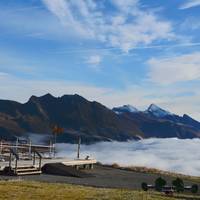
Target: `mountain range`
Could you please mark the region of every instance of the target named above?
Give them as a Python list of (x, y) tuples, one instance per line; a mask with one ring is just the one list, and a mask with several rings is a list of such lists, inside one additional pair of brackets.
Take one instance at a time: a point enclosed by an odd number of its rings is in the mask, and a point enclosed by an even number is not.
[(63, 128), (63, 133), (58, 135), (58, 142), (68, 142), (73, 143), (77, 141), (77, 137), (81, 136), (83, 143), (91, 143), (101, 141), (110, 141), (114, 140), (119, 141), (128, 141), (126, 140), (154, 137), (162, 138), (175, 137), (183, 139), (200, 137), (200, 123), (187, 115), (180, 116), (171, 113), (153, 104), (145, 111), (140, 111), (133, 106), (127, 105), (110, 109), (103, 105), (95, 101), (91, 102), (79, 95), (65, 95), (61, 97), (55, 97), (49, 94), (39, 97), (33, 96), (24, 104), (15, 101), (5, 100), (0, 100), (0, 135), (1, 139), (14, 140), (18, 137), (28, 137), (30, 133), (41, 135), (52, 135), (52, 127), (56, 125)]

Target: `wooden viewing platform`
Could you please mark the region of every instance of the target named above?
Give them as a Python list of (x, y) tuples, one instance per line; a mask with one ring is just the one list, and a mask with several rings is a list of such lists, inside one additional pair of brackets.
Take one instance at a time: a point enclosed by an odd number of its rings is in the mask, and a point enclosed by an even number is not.
[[(0, 162), (0, 170), (3, 174), (20, 176), (21, 175), (32, 175), (41, 174), (42, 172), (42, 168), (47, 166), (49, 167), (54, 166), (53, 174), (59, 174), (61, 173), (60, 169), (63, 169), (61, 170), (65, 172), (61, 174), (65, 175), (69, 175), (69, 171), (72, 176), (74, 175), (78, 176), (81, 172), (77, 172), (79, 171), (74, 169), (85, 168), (93, 169), (93, 165), (97, 163), (98, 162), (94, 159), (74, 159), (58, 158), (54, 158), (52, 159), (43, 159), (41, 160), (41, 164), (39, 164), (35, 162), (33, 166), (32, 160), (20, 160), (17, 165), (16, 167), (16, 163), (11, 163), (11, 165), (7, 162)], [(56, 166), (62, 166), (61, 168)]]
[(59, 173), (59, 170), (68, 173), (70, 170), (70, 174), (76, 174), (78, 177), (78, 174), (72, 167), (76, 169), (83, 168), (88, 168), (92, 169), (94, 164), (98, 162), (94, 159), (89, 159), (88, 155), (85, 159), (80, 159), (79, 155), (80, 153), (80, 141), (78, 145), (78, 150), (77, 159), (61, 158), (56, 157), (56, 152), (55, 145), (51, 145), (47, 146), (43, 145), (34, 145), (30, 143), (26, 144), (10, 143), (2, 142), (0, 144), (0, 170), (2, 174), (15, 175), (23, 175), (38, 174), (42, 173), (42, 169), (45, 165), (45, 169), (48, 165), (48, 169), (52, 168)]
[[(94, 159), (76, 159), (60, 158), (55, 158), (47, 159), (43, 158), (41, 161), (41, 166), (42, 168), (45, 164), (56, 163), (61, 163), (67, 166), (72, 166), (72, 167), (88, 165), (92, 165), (97, 163), (98, 162)], [(32, 160), (20, 160), (19, 163), (20, 165), (18, 166), (31, 166), (32, 164)], [(5, 167), (9, 165), (9, 162), (3, 161), (5, 162), (0, 162), (0, 164), (1, 170), (5, 168)], [(15, 167), (15, 163), (11, 163), (13, 164), (11, 165), (13, 168)]]
[(26, 150), (30, 151), (34, 148), (36, 150), (41, 152), (42, 153), (51, 153), (55, 151), (55, 146), (54, 144), (46, 145), (37, 145), (30, 143), (32, 142), (25, 144), (20, 144), (5, 142), (0, 142), (0, 154), (3, 154), (9, 152), (9, 149), (12, 148), (18, 149), (22, 151), (22, 150)]

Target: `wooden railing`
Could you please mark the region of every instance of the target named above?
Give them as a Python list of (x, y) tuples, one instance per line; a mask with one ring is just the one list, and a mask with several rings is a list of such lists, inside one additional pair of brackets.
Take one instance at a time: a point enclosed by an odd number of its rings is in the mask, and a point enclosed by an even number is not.
[(35, 166), (36, 158), (36, 153), (39, 158), (39, 165), (38, 169), (41, 170), (41, 166), (42, 162), (41, 164), (42, 159), (42, 155), (37, 151), (38, 150), (32, 149), (33, 155), (33, 166)]
[(39, 152), (42, 153), (47, 153), (52, 154), (55, 150), (55, 146), (54, 144), (46, 145), (36, 145), (29, 143), (31, 144), (18, 144), (6, 142), (2, 142), (1, 140), (0, 145), (0, 155), (1, 155), (5, 153), (9, 153), (11, 148), (14, 149), (18, 149), (22, 151), (23, 149), (27, 150), (27, 148), (30, 154), (33, 148)]
[[(18, 172), (17, 171), (18, 166), (18, 162), (20, 158), (18, 153), (16, 149), (12, 148), (10, 148), (9, 164), (9, 168), (10, 170), (14, 169), (14, 173)], [(31, 152), (33, 155), (33, 166), (37, 165), (36, 164), (36, 154), (39, 159), (38, 169), (41, 170), (42, 162), (42, 156), (37, 150), (33, 148)], [(12, 167), (12, 159), (14, 155), (15, 159), (15, 165), (16, 166)]]
[(14, 171), (16, 174), (18, 164), (19, 156), (16, 150), (12, 148), (10, 148), (10, 152), (9, 163), (9, 168), (11, 171), (12, 167), (12, 155), (14, 155), (15, 159), (15, 164)]

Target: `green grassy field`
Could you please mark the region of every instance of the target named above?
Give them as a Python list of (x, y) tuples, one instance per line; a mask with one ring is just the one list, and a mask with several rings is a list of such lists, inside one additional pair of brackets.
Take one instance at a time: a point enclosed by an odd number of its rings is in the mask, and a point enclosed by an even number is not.
[(17, 181), (0, 181), (0, 199), (4, 200), (8, 199), (15, 200), (25, 200), (42, 199), (47, 200), (54, 199), (81, 200), (167, 200), (184, 199), (189, 200), (196, 199), (200, 199), (199, 197), (192, 196), (178, 195), (180, 196), (175, 195), (174, 197), (167, 197), (159, 193), (150, 192), (146, 193), (139, 191), (115, 189), (106, 189), (87, 187), (73, 185), (65, 184), (40, 183), (39, 182)]

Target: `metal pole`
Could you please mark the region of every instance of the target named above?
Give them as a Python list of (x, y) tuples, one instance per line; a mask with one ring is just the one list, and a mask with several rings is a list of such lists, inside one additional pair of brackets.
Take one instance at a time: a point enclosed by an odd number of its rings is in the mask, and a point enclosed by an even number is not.
[(31, 153), (32, 147), (31, 149), (32, 144), (30, 138), (29, 141), (29, 155), (31, 159)]
[(36, 157), (35, 152), (34, 150), (34, 155), (33, 162), (33, 166), (35, 166), (35, 161)]
[(56, 157), (56, 141), (57, 137), (56, 139), (57, 133), (53, 133), (55, 134), (54, 137), (54, 157)]
[(78, 140), (78, 144), (77, 155), (77, 159), (81, 158), (80, 157), (80, 149), (81, 141), (81, 137), (79, 136)]
[(49, 153), (49, 157), (51, 157), (51, 156), (52, 148), (51, 150), (52, 146), (52, 143), (50, 139)]
[(0, 148), (0, 154), (2, 154), (3, 150), (2, 141), (1, 139)]
[(10, 149), (9, 163), (9, 168), (11, 169), (12, 154)]
[(18, 138), (17, 136), (16, 143), (16, 152), (18, 148)]

